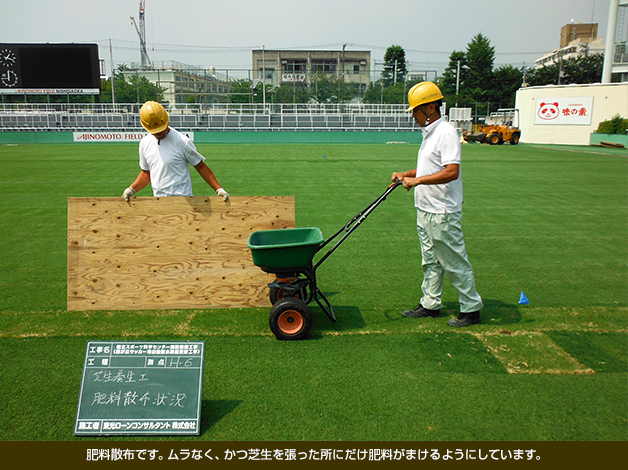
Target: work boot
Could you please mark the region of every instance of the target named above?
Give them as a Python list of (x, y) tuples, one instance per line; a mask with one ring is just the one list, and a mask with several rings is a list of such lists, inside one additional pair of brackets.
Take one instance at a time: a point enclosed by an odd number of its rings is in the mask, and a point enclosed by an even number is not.
[(451, 319), (447, 322), (449, 326), (460, 327), (464, 327), (480, 323), (481, 320), (480, 311), (474, 311), (476, 312), (462, 313), (456, 318)]
[(440, 316), (440, 309), (432, 310), (424, 308), (420, 303), (418, 306), (411, 310), (406, 310), (401, 314), (405, 317), (415, 318), (430, 317), (435, 318)]

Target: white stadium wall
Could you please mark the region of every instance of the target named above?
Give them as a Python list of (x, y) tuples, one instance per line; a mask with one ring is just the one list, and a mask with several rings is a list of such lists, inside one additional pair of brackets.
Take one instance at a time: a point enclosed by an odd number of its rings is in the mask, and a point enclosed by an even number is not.
[(530, 143), (581, 145), (588, 145), (590, 141), (590, 134), (596, 130), (600, 122), (611, 119), (617, 114), (628, 119), (628, 83), (603, 84), (532, 87), (518, 89), (516, 96), (516, 106), (520, 111), (521, 142)]

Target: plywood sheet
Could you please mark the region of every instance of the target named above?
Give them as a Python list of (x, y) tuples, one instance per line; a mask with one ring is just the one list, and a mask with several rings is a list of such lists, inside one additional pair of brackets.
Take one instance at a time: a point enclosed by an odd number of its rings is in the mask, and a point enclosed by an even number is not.
[(233, 197), (226, 203), (219, 197), (174, 197), (164, 198), (142, 197), (126, 202), (121, 198), (68, 198), (68, 265), (67, 296), (68, 310), (113, 310), (256, 307), (269, 306), (267, 285), (273, 279), (254, 265), (246, 243), (249, 233), (259, 230), (295, 227), (295, 205), (293, 196), (259, 197)]

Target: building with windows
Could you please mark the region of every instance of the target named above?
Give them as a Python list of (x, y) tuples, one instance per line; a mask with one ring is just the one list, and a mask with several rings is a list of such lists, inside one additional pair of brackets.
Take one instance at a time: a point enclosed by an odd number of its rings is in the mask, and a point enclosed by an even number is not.
[(585, 23), (573, 22), (566, 25), (561, 28), (560, 37), (560, 48), (565, 47), (574, 41), (579, 40), (582, 42), (589, 42), (597, 38), (598, 24), (596, 23)]
[(603, 77), (602, 83), (610, 83), (613, 79), (622, 82), (628, 82), (628, 0), (611, 0), (609, 8), (608, 35), (608, 39), (605, 53), (605, 57)]
[(580, 39), (574, 40), (564, 47), (554, 49), (535, 61), (535, 67), (539, 68), (543, 66), (548, 66), (558, 64), (559, 62), (574, 58), (575, 59), (588, 56), (594, 54), (603, 54), (605, 50), (605, 44), (602, 38), (597, 38), (589, 42), (584, 42)]
[(144, 77), (157, 86), (164, 88), (164, 99), (172, 105), (191, 103), (200, 103), (204, 104), (225, 103), (229, 101), (229, 93), (230, 89), (228, 80), (226, 76), (219, 76), (213, 67), (196, 67), (173, 61), (159, 63), (153, 62), (150, 69), (143, 68), (138, 64), (132, 63), (130, 69), (121, 72), (127, 81), (130, 76), (136, 75)]
[(559, 62), (574, 58), (585, 57), (589, 55), (604, 53), (605, 45), (602, 38), (597, 38), (597, 32), (598, 24), (569, 23), (561, 28), (560, 39), (560, 46), (544, 55), (535, 61), (536, 68), (558, 64)]
[(267, 85), (276, 87), (286, 83), (301, 82), (312, 83), (317, 74), (322, 74), (335, 76), (347, 83), (356, 84), (363, 93), (371, 82), (370, 76), (371, 66), (371, 51), (348, 51), (344, 50), (332, 51), (267, 50), (252, 50), (253, 80), (261, 80)]

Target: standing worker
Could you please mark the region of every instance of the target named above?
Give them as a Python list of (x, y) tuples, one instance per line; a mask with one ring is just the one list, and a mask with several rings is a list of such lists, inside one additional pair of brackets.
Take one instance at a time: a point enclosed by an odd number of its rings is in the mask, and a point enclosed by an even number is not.
[(189, 170), (189, 165), (193, 166), (201, 176), (216, 192), (226, 202), (230, 195), (220, 186), (213, 172), (204, 162), (205, 158), (196, 149), (195, 145), (190, 139), (168, 125), (169, 115), (162, 105), (153, 101), (147, 101), (140, 110), (141, 125), (150, 133), (140, 140), (139, 148), (140, 164), (141, 171), (135, 181), (123, 192), (123, 198), (127, 201), (150, 183), (155, 197), (176, 196), (193, 196), (191, 176)]
[(461, 315), (448, 321), (449, 326), (464, 327), (481, 322), (480, 311), (483, 306), (482, 300), (476, 289), (473, 270), (467, 255), (462, 229), (462, 214), (463, 192), (461, 169), (461, 144), (456, 130), (440, 113), (443, 95), (437, 85), (431, 82), (422, 82), (412, 87), (408, 94), (409, 108), (416, 123), (422, 128), (423, 140), (418, 153), (417, 169), (393, 173), (392, 180), (400, 179), (407, 190), (414, 188), (414, 200), (417, 211), (417, 229), (421, 246), (424, 277), (422, 285), (423, 296), (415, 309), (403, 311), (403, 316), (416, 318), (440, 316), (442, 290), (445, 273), (458, 291)]

